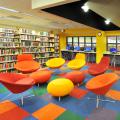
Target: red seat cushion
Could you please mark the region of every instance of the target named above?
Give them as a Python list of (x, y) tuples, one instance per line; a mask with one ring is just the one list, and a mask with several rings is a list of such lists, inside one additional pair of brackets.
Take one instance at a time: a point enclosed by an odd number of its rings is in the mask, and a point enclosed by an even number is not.
[(26, 85), (31, 85), (29, 84), (33, 85), (35, 81), (33, 81), (35, 80), (29, 77), (25, 78), (19, 80), (13, 83), (17, 84)]
[(108, 68), (108, 66), (100, 64), (96, 64), (98, 65), (92, 65), (88, 70), (88, 72), (92, 75), (96, 76), (97, 75), (103, 74)]
[(83, 72), (77, 71), (72, 71), (74, 72), (70, 72), (63, 76), (66, 78), (70, 79), (74, 84), (78, 83), (82, 83), (85, 78), (85, 74)]
[(0, 81), (6, 88), (12, 92), (17, 94), (18, 93), (24, 92), (26, 90), (30, 88), (34, 85), (34, 79), (31, 78), (26, 75), (15, 73), (0, 73)]
[(18, 62), (23, 61), (30, 61), (28, 60), (32, 61), (33, 59), (32, 55), (30, 54), (21, 54), (17, 56), (17, 58)]

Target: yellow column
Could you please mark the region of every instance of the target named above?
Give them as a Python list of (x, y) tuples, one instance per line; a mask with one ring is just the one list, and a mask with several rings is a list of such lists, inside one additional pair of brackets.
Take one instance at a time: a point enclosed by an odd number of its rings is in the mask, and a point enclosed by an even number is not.
[(61, 55), (61, 51), (62, 49), (66, 49), (66, 36), (67, 35), (63, 34), (58, 35), (60, 36), (59, 40), (60, 38), (60, 57), (63, 57)]
[(102, 32), (97, 33), (96, 38), (97, 38), (96, 45), (96, 61), (98, 64), (103, 56), (103, 54), (106, 50), (106, 37), (105, 32), (101, 31)]

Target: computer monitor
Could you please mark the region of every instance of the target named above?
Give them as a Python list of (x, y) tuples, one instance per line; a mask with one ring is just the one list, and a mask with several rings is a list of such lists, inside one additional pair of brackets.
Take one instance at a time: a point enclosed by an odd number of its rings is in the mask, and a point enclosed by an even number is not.
[(80, 46), (75, 46), (74, 50), (80, 51)]
[(112, 53), (116, 53), (117, 51), (117, 49), (115, 48), (110, 48), (110, 52)]
[(74, 50), (74, 46), (70, 46), (70, 50)]
[(85, 51), (91, 51), (92, 50), (91, 47), (85, 47)]
[(70, 50), (70, 47), (72, 46), (68, 45), (66, 47), (67, 50)]

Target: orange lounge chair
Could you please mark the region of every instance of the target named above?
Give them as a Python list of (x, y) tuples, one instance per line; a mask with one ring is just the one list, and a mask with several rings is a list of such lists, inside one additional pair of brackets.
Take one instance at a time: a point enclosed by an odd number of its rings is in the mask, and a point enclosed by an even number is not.
[(20, 54), (22, 55), (18, 55), (17, 58), (17, 62), (14, 67), (19, 71), (23, 73), (30, 73), (35, 71), (39, 69), (40, 68), (40, 64), (38, 62), (34, 61), (31, 54)]
[[(96, 108), (98, 108), (99, 102), (100, 100), (103, 101), (108, 101), (113, 102), (115, 101), (105, 100), (101, 100), (100, 97), (100, 95), (105, 95), (109, 90), (113, 84), (117, 81), (118, 77), (116, 74), (112, 73), (105, 73), (107, 74), (98, 75), (98, 76), (93, 78), (87, 82), (86, 87), (88, 90), (96, 94), (97, 94), (97, 101)], [(90, 97), (89, 99), (91, 99)]]
[[(12, 93), (10, 93), (7, 97), (9, 96), (13, 93), (16, 94), (21, 93), (31, 88), (34, 84), (34, 80), (26, 75), (15, 73), (0, 73), (0, 83), (2, 83), (8, 90), (12, 92)], [(21, 97), (22, 104), (23, 106), (23, 97)]]

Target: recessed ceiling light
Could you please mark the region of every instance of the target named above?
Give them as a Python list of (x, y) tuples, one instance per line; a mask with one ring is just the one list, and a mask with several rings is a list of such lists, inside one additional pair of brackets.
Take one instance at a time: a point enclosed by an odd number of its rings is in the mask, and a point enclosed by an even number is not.
[(2, 6), (0, 6), (0, 10), (6, 10), (12, 12), (17, 12), (18, 14), (19, 11), (12, 9), (7, 8)]
[(84, 12), (88, 12), (89, 10), (89, 8), (86, 4), (81, 7), (84, 11)]
[(108, 24), (106, 25), (110, 24), (110, 19), (106, 19), (108, 20), (105, 20), (105, 24)]

